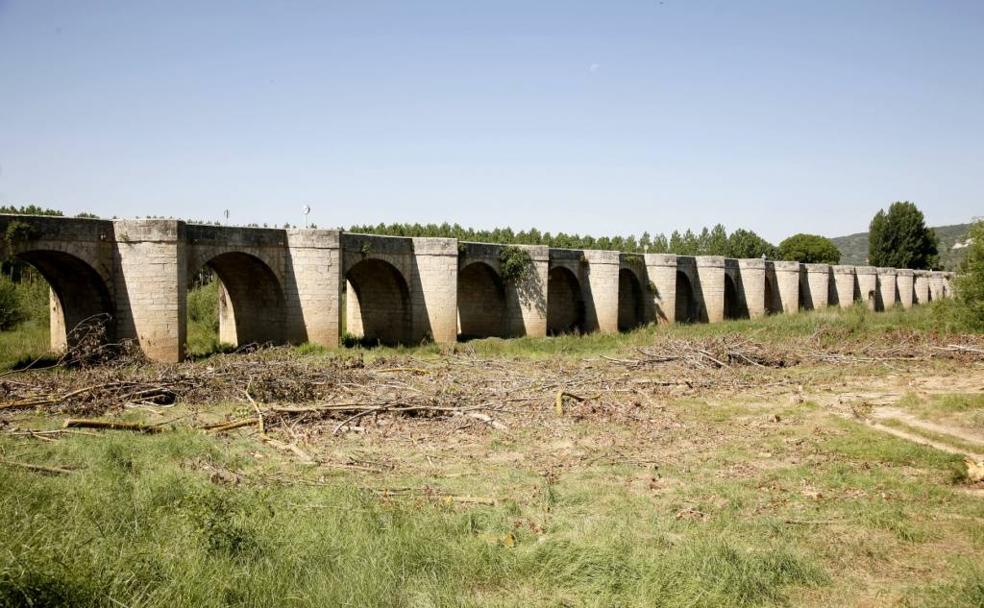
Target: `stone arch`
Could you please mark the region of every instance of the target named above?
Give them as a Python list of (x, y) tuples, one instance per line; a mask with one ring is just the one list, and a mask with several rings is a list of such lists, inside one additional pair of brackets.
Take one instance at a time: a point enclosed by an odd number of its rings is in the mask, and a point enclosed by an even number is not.
[(486, 262), (476, 261), (467, 265), (459, 271), (457, 283), (458, 331), (460, 339), (488, 337), (508, 337), (508, 320), (505, 287), (499, 274)]
[(585, 306), (581, 291), (580, 284), (574, 273), (565, 267), (558, 266), (551, 269), (548, 274), (547, 333), (553, 335), (583, 331), (585, 320)]
[(744, 316), (741, 307), (738, 288), (735, 280), (730, 273), (725, 273), (724, 278), (725, 283), (724, 288), (724, 318), (730, 320), (742, 318)]
[(627, 268), (622, 268), (619, 272), (618, 315), (618, 331), (628, 331), (643, 325), (645, 321), (645, 304), (641, 284), (635, 273)]
[(355, 263), (345, 274), (346, 286), (346, 332), (369, 343), (378, 343), (388, 345), (406, 344), (411, 341), (412, 315), (410, 293), (407, 281), (396, 267), (385, 261), (373, 258), (366, 258)]
[(678, 270), (676, 276), (676, 291), (675, 314), (676, 322), (685, 323), (692, 323), (698, 321), (699, 315), (698, 305), (691, 280), (685, 272)]
[(282, 285), (273, 270), (261, 259), (248, 253), (231, 251), (212, 256), (202, 264), (212, 270), (219, 284), (219, 338), (221, 342), (238, 346), (251, 343), (262, 344), (285, 344), (286, 308)]
[(19, 253), (14, 257), (32, 266), (45, 278), (51, 289), (51, 311), (50, 342), (52, 350), (62, 350), (80, 336), (72, 331), (82, 322), (101, 315), (106, 319), (106, 339), (115, 338), (115, 310), (109, 287), (100, 273), (87, 262), (76, 256), (62, 251), (39, 249)]

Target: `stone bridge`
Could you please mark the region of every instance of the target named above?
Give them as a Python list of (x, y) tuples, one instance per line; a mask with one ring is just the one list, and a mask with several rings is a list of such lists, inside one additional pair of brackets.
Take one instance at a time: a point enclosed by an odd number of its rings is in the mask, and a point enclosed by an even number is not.
[[(191, 279), (203, 268), (210, 268), (220, 281), (220, 341), (236, 345), (251, 343), (338, 345), (343, 332), (387, 344), (416, 344), (428, 340), (448, 342), (475, 337), (541, 336), (571, 332), (618, 332), (649, 323), (710, 322), (865, 302), (874, 311), (950, 297), (952, 273), (702, 256), (696, 257), (460, 242), (455, 239), (374, 236), (329, 230), (269, 229), (196, 225), (174, 220), (98, 220), (0, 214), (3, 255), (29, 262), (51, 285), (51, 349), (65, 349), (70, 329), (89, 316), (108, 314), (112, 340), (134, 339), (150, 359), (180, 361), (185, 353), (187, 295)], [(507, 273), (502, 266), (517, 249), (529, 255), (521, 273)]]

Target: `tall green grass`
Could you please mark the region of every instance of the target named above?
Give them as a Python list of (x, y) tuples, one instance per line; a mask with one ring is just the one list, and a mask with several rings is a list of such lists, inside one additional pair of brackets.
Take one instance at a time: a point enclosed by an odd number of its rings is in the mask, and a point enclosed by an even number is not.
[(214, 279), (208, 283), (189, 289), (187, 297), (187, 334), (186, 338), (187, 354), (193, 357), (201, 357), (228, 350), (227, 345), (223, 345), (219, 339), (219, 281)]
[(551, 357), (562, 356), (592, 356), (648, 346), (661, 339), (696, 339), (739, 334), (748, 339), (765, 343), (780, 343), (792, 339), (812, 338), (824, 346), (838, 346), (880, 338), (901, 330), (937, 334), (957, 334), (973, 330), (951, 316), (954, 303), (946, 300), (906, 310), (897, 308), (884, 312), (872, 312), (861, 304), (845, 309), (833, 307), (818, 311), (801, 311), (795, 314), (778, 314), (756, 319), (729, 320), (713, 324), (690, 324), (650, 325), (625, 333), (603, 334), (599, 333), (563, 335), (552, 337), (489, 338), (473, 340), (449, 347), (433, 344), (413, 346), (363, 348), (354, 341), (349, 351), (361, 353), (371, 357), (395, 354), (439, 355), (451, 350), (485, 356)]
[(47, 283), (39, 277), (14, 283), (4, 276), (0, 276), (0, 370), (8, 369), (19, 364), (24, 364), (45, 355), (50, 350), (49, 327), (49, 288)]
[(287, 467), (270, 472), (267, 483), (225, 483), (209, 474), (218, 468), (240, 470), (249, 467), (245, 452), (192, 432), (153, 437), (111, 435), (103, 438), (77, 437), (49, 445), (4, 444), (6, 459), (50, 462), (81, 469), (73, 475), (49, 477), (0, 465), (0, 510), (5, 516), (0, 542), (0, 606), (555, 606), (783, 606), (790, 588), (826, 585), (830, 578), (792, 545), (730, 519), (707, 527), (626, 511), (585, 533), (580, 515), (556, 505), (553, 525), (538, 537), (515, 527), (524, 510), (516, 504), (460, 509), (411, 500), (385, 500), (341, 480), (320, 486), (277, 485), (294, 473)]
[[(906, 310), (896, 309), (885, 312), (871, 312), (860, 304), (844, 310), (836, 308), (792, 314), (773, 315), (755, 320), (732, 320), (714, 324), (649, 325), (627, 333), (570, 335), (545, 338), (524, 337), (510, 339), (488, 338), (450, 346), (433, 344), (411, 345), (395, 347), (366, 347), (357, 339), (346, 340), (340, 351), (306, 345), (301, 347), (304, 354), (321, 355), (338, 352), (374, 357), (401, 354), (424, 356), (442, 355), (450, 350), (486, 356), (552, 357), (561, 356), (590, 356), (646, 346), (661, 338), (699, 338), (740, 334), (752, 340), (775, 343), (794, 338), (815, 337), (821, 345), (837, 345), (874, 339), (902, 330), (943, 334), (973, 333), (975, 329), (959, 311), (959, 305), (948, 299)], [(187, 353), (198, 358), (229, 350), (231, 346), (220, 343), (218, 329), (218, 283), (214, 281), (188, 291)], [(47, 286), (24, 292), (21, 297), (34, 303), (32, 310), (43, 308), (44, 314), (34, 313), (30, 321), (21, 323), (11, 330), (0, 332), (0, 369), (8, 368), (15, 362), (36, 357), (47, 352)]]

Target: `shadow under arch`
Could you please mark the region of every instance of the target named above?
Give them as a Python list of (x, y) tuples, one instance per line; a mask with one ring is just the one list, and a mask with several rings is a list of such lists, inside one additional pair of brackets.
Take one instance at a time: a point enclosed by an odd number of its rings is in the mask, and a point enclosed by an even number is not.
[(643, 325), (645, 321), (645, 303), (641, 284), (635, 273), (629, 269), (623, 268), (619, 270), (618, 315), (618, 331), (629, 331)]
[(579, 281), (572, 271), (560, 266), (550, 269), (548, 276), (547, 327), (547, 335), (558, 335), (566, 333), (583, 332), (585, 323), (585, 306)]
[(107, 341), (116, 338), (115, 323), (115, 311), (109, 288), (102, 277), (91, 265), (80, 258), (64, 252), (52, 250), (33, 250), (16, 254), (16, 258), (34, 267), (48, 283), (52, 292), (50, 338), (51, 350), (56, 351), (76, 345), (70, 342), (80, 337), (71, 331), (82, 322), (102, 315), (107, 321), (105, 327)]
[(779, 302), (777, 285), (775, 276), (767, 272), (764, 283), (764, 298), (765, 312), (767, 315), (776, 314), (782, 311), (781, 303)]
[(675, 320), (679, 323), (696, 323), (699, 319), (699, 308), (691, 280), (685, 272), (678, 270), (676, 273), (676, 287)]
[(725, 272), (724, 307), (724, 315), (725, 319), (732, 320), (747, 317), (747, 311), (743, 311), (736, 282), (734, 278), (729, 274)]
[(506, 295), (505, 286), (499, 274), (487, 263), (480, 261), (470, 263), (459, 271), (457, 280), (458, 336), (460, 340), (489, 337), (508, 337), (509, 333)]
[(286, 308), (283, 289), (276, 275), (264, 261), (252, 255), (241, 252), (227, 252), (214, 256), (203, 264), (212, 271), (218, 281), (219, 331), (220, 342), (240, 346), (247, 344), (285, 344)]
[(353, 265), (345, 275), (346, 287), (345, 313), (346, 317), (346, 332), (360, 339), (365, 343), (390, 345), (407, 344), (411, 342), (412, 312), (408, 283), (397, 268), (386, 261), (369, 258), (360, 261)]

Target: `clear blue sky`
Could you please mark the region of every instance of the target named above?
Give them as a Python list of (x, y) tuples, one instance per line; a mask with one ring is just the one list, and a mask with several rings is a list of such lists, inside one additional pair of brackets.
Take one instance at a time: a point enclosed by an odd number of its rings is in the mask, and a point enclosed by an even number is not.
[(899, 198), (916, 201), (932, 225), (958, 223), (984, 213), (984, 2), (825, 1), (483, 2), (65, 2), (0, 0), (0, 204), (31, 203), (110, 216), (159, 215), (216, 220), (229, 207), (234, 222), (300, 223), (305, 202), (321, 227), (397, 221), (442, 222), (600, 234), (656, 233), (723, 222), (728, 228), (749, 227), (775, 242), (799, 230), (835, 236), (864, 230), (876, 210)]

